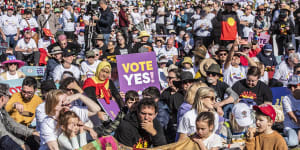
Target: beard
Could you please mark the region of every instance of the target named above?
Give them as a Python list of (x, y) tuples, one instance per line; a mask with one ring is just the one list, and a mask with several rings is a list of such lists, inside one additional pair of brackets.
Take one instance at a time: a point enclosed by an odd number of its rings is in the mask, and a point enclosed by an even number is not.
[(207, 82), (211, 84), (215, 82), (215, 79), (211, 77), (207, 77)]
[(32, 96), (28, 97), (25, 97), (22, 93), (21, 96), (24, 102), (28, 102), (33, 98), (34, 94)]

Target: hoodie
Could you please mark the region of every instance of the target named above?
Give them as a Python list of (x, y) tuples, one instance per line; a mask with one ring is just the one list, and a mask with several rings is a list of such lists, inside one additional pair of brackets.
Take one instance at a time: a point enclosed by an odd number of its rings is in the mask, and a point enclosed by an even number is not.
[(152, 136), (143, 129), (140, 126), (139, 120), (138, 119), (137, 112), (132, 112), (128, 114), (127, 114), (124, 119), (121, 123), (119, 127), (117, 129), (114, 136), (119, 142), (127, 146), (135, 148), (146, 148), (155, 147), (167, 144), (163, 129), (160, 124), (156, 117), (153, 121), (153, 125), (157, 132), (156, 136)]

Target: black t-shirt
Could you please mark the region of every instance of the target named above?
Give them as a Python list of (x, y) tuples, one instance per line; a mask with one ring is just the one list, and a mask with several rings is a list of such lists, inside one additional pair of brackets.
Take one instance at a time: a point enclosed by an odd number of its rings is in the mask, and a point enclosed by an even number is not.
[(246, 83), (246, 78), (235, 83), (232, 88), (239, 96), (241, 98), (253, 99), (256, 103), (258, 105), (262, 104), (267, 101), (268, 102), (272, 102), (272, 92), (270, 88), (264, 83), (260, 81), (259, 80), (257, 84), (255, 87), (251, 88), (248, 87)]
[(131, 51), (129, 50), (131, 50), (129, 45), (125, 45), (125, 47), (121, 48), (120, 45), (117, 45), (117, 47), (115, 49), (120, 52), (121, 55), (125, 55), (131, 53)]
[(220, 101), (224, 100), (225, 92), (226, 94), (226, 89), (229, 88), (229, 85), (224, 82), (222, 82), (219, 80), (218, 80), (216, 85), (213, 85), (207, 82), (206, 78), (201, 78), (200, 80), (206, 83), (207, 85), (215, 90), (217, 95), (216, 98), (216, 102), (220, 102)]
[(107, 52), (103, 54), (101, 58), (104, 59), (104, 58), (107, 59), (108, 62), (112, 63), (116, 63), (116, 55), (120, 55), (120, 52), (116, 50), (112, 53), (108, 52)]

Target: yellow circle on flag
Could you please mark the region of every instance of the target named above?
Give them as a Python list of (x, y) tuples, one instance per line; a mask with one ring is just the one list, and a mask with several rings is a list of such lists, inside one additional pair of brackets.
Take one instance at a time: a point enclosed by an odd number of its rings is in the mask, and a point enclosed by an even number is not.
[(231, 17), (230, 16), (227, 20), (227, 23), (231, 26), (233, 26), (235, 24), (235, 20)]

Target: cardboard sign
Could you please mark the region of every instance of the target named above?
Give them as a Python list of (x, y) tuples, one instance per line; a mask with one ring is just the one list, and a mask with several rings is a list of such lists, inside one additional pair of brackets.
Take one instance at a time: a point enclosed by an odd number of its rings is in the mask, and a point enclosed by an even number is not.
[(157, 65), (155, 52), (146, 52), (142, 53), (123, 55), (117, 55), (117, 64), (119, 77), (120, 87), (120, 91), (124, 92), (124, 93), (130, 90), (134, 90), (136, 91), (141, 95), (142, 91), (146, 88), (152, 86), (154, 86), (160, 89), (160, 84), (158, 74), (158, 67)]
[(47, 67), (41, 66), (24, 66), (19, 69), (27, 76), (44, 76), (46, 68)]
[(284, 97), (285, 96), (291, 93), (290, 90), (286, 87), (273, 87), (275, 88), (271, 88), (273, 97), (272, 104), (274, 105), (278, 105), (282, 106), (282, 101)]
[(9, 91), (10, 95), (11, 95), (15, 93), (21, 92), (23, 80), (24, 80), (23, 78), (21, 79), (10, 80), (0, 81), (0, 83), (8, 84), (9, 86)]
[(98, 102), (106, 113), (107, 114), (108, 114), (111, 119), (111, 120), (115, 120), (115, 119), (118, 114), (120, 110), (119, 106), (118, 105), (114, 100), (110, 100), (110, 104), (107, 104), (105, 100), (103, 99), (98, 99)]
[[(266, 44), (269, 43), (270, 37), (270, 35), (264, 34), (260, 34), (259, 38), (258, 36), (257, 38), (258, 44), (261, 48), (262, 47)], [(254, 37), (254, 33), (252, 32), (249, 33), (248, 42), (251, 42), (252, 41)]]

